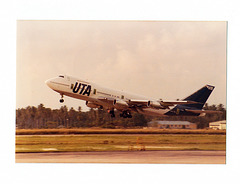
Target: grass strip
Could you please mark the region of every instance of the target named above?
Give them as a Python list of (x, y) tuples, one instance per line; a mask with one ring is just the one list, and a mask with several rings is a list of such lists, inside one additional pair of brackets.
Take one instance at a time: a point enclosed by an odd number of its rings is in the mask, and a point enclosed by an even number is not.
[(85, 134), (83, 135), (16, 135), (16, 150), (14, 150), (18, 153), (27, 152), (50, 152), (87, 151), (131, 151), (140, 150), (144, 147), (145, 150), (226, 150), (226, 135), (192, 134), (137, 134), (139, 135), (131, 134), (132, 135), (124, 134), (120, 135), (114, 134)]

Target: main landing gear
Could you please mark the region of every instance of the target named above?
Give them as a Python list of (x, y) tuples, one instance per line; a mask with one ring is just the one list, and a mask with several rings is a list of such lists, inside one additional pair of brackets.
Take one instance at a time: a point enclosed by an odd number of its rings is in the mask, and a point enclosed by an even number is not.
[(120, 115), (120, 117), (127, 118), (132, 118), (131, 112), (129, 111), (123, 111)]
[(62, 103), (64, 102), (63, 95), (63, 94), (61, 94), (61, 99), (59, 100), (61, 104)]
[(114, 118), (115, 116), (114, 109), (112, 110), (108, 110), (108, 112), (111, 116), (112, 117)]
[[(120, 113), (120, 117), (127, 118), (132, 118), (131, 112), (126, 110), (127, 111), (122, 111), (122, 113)], [(108, 110), (108, 112), (111, 116), (113, 119), (115, 116), (114, 109), (110, 110)]]

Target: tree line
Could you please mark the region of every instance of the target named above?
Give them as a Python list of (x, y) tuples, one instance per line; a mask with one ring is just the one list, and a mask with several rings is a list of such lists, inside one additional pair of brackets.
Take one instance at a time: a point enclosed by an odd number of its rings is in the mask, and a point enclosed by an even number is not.
[(111, 118), (111, 117), (107, 111), (102, 109), (90, 109), (89, 111), (83, 112), (80, 105), (76, 111), (72, 106), (70, 109), (66, 106), (63, 106), (59, 109), (55, 109), (47, 108), (42, 104), (38, 105), (37, 107), (33, 106), (29, 106), (25, 108), (18, 108), (16, 111), (16, 127), (20, 129), (35, 129), (58, 128), (77, 128), (90, 127), (113, 128), (123, 128), (146, 127), (148, 122), (155, 120), (180, 121), (188, 121), (193, 123), (197, 123), (197, 128), (204, 128), (208, 127), (209, 122), (212, 122), (226, 119), (226, 110), (222, 104), (209, 106), (206, 102), (204, 109), (207, 110), (216, 110), (224, 112), (220, 114), (208, 114), (202, 117), (178, 116), (162, 117), (158, 117), (148, 116), (141, 114), (132, 112), (132, 118), (121, 118), (118, 111), (115, 112), (116, 116), (115, 118)]

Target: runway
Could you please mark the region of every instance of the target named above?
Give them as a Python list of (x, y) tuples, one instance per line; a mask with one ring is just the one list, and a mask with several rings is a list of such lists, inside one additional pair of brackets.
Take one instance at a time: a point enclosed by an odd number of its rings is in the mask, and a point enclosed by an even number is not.
[(16, 163), (111, 163), (134, 164), (226, 164), (226, 151), (128, 151), (124, 152), (117, 151), (115, 152), (63, 152), (29, 153), (15, 153), (16, 159), (15, 159)]

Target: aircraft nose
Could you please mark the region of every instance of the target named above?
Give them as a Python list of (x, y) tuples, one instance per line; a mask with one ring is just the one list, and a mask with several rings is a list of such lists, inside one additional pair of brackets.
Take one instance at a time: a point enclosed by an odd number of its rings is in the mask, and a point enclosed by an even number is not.
[(49, 79), (45, 81), (46, 85), (51, 88), (51, 82), (50, 81), (52, 80)]

